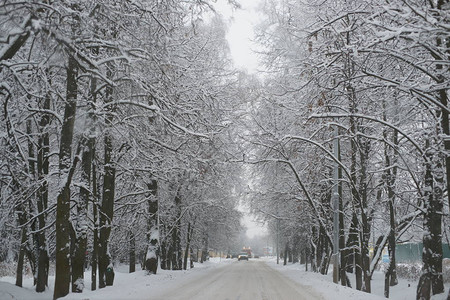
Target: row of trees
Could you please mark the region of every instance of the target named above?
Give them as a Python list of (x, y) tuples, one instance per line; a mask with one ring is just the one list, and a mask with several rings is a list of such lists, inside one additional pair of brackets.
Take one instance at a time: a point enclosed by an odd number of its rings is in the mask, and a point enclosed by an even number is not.
[[(344, 0), (340, 1), (281, 1), (266, 1), (264, 8), (266, 20), (259, 28), (258, 40), (262, 46), (261, 54), (267, 71), (264, 92), (254, 95), (253, 103), (248, 106), (249, 117), (243, 120), (244, 126), (253, 129), (242, 136), (252, 149), (245, 161), (252, 164), (255, 175), (251, 187), (257, 192), (251, 197), (253, 211), (269, 222), (273, 232), (281, 230), (287, 253), (294, 248), (306, 259), (312, 258), (313, 269), (326, 274), (333, 252), (333, 198), (337, 197), (339, 236), (339, 268), (335, 275), (342, 285), (350, 286), (348, 271), (355, 272), (357, 289), (371, 293), (371, 279), (385, 245), (389, 248), (390, 264), (386, 272), (385, 296), (389, 298), (389, 286), (397, 284), (395, 254), (396, 243), (420, 237), (424, 241), (423, 270), (417, 289), (417, 299), (429, 299), (430, 295), (444, 292), (442, 273), (442, 239), (447, 237), (448, 223), (448, 179), (450, 175), (448, 97), (450, 66), (449, 2), (444, 0), (428, 1), (415, 0), (373, 1)], [(371, 245), (375, 252), (370, 255)]]
[(135, 1), (7, 1), (0, 4), (0, 91), (1, 95), (0, 152), (0, 233), (4, 242), (0, 247), (1, 259), (17, 259), (17, 285), (21, 287), (25, 260), (30, 264), (38, 293), (44, 291), (48, 283), (50, 261), (56, 261), (54, 299), (68, 295), (71, 286), (72, 292), (82, 292), (84, 285), (84, 268), (89, 258), (92, 269), (92, 290), (114, 284), (113, 261), (130, 259), (130, 271), (134, 271), (135, 259), (138, 254), (148, 272), (156, 273), (159, 257), (162, 269), (187, 269), (187, 254), (195, 249), (203, 249), (203, 261), (209, 248), (228, 249), (239, 231), (240, 214), (235, 208), (236, 201), (232, 187), (235, 183), (224, 179), (237, 172), (235, 167), (221, 163), (228, 157), (225, 142), (230, 121), (230, 110), (235, 76), (230, 66), (223, 22), (213, 12), (210, 1)]

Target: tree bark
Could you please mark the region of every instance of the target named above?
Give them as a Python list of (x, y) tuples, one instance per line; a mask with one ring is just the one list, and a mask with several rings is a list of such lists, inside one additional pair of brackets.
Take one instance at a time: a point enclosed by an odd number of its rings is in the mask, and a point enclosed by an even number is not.
[[(30, 35), (30, 31), (26, 28), (30, 28), (32, 21), (32, 16), (31, 14), (26, 17), (21, 29), (24, 33), (19, 35), (16, 39), (8, 37), (8, 47), (6, 51), (2, 51), (2, 56), (0, 57), (0, 61), (10, 59), (14, 57), (14, 56), (26, 42)], [(11, 39), (10, 43), (9, 39)], [(1, 68), (0, 66), (0, 70), (1, 72)]]
[[(48, 186), (47, 177), (49, 173), (49, 162), (48, 158), (50, 145), (49, 140), (49, 135), (47, 127), (50, 123), (50, 119), (48, 115), (44, 114), (41, 118), (39, 124), (40, 131), (38, 141), (37, 169), (38, 173), (38, 178), (40, 185), (38, 192), (37, 203), (39, 228), (38, 239), (38, 252), (37, 269), (36, 292), (43, 292), (48, 284), (49, 264), (49, 260), (45, 230), (46, 222), (46, 210), (48, 206)], [(50, 95), (46, 95), (43, 105), (44, 110), (50, 109)]]
[[(206, 262), (204, 261), (208, 260), (209, 256), (208, 249), (209, 251), (209, 236), (207, 230), (205, 233), (204, 231), (203, 246), (201, 258), (201, 263)], [(208, 229), (208, 226), (207, 227)]]
[[(384, 145), (385, 165), (386, 170), (385, 173), (385, 185), (387, 190), (389, 214), (390, 218), (390, 228), (391, 228), (388, 239), (388, 245), (390, 260), (388, 269), (385, 275), (385, 281), (384, 296), (389, 299), (390, 287), (398, 283), (397, 277), (395, 256), (396, 252), (396, 234), (395, 211), (395, 185), (397, 174), (397, 156), (395, 152), (398, 149), (393, 149), (393, 155), (389, 155), (389, 148), (387, 144)], [(398, 144), (398, 131), (394, 130), (392, 137), (392, 143), (396, 148)], [(387, 114), (386, 101), (383, 99), (383, 120), (387, 123)], [(387, 129), (383, 130), (383, 137), (386, 141), (389, 139)], [(395, 107), (397, 111), (397, 100), (396, 98), (394, 103)]]
[[(114, 271), (109, 250), (109, 242), (114, 210), (115, 184), (115, 179), (116, 171), (112, 157), (113, 153), (113, 139), (111, 131), (114, 107), (108, 105), (108, 109), (106, 117), (106, 128), (104, 138), (104, 169), (102, 199), (102, 203), (100, 209), (100, 227), (99, 250), (99, 255), (98, 259), (99, 263), (99, 288), (103, 288), (106, 286), (112, 286), (114, 281)], [(112, 102), (113, 98), (113, 91), (111, 86), (107, 86), (105, 94), (105, 102), (108, 103)], [(113, 71), (110, 67), (107, 72), (107, 78), (113, 78)]]
[(148, 243), (148, 247), (144, 265), (147, 272), (152, 274), (156, 274), (157, 272), (159, 253), (159, 238), (158, 207), (158, 203), (157, 190), (158, 186), (157, 181), (153, 179), (148, 185), (148, 190), (150, 191), (150, 195), (148, 197), (148, 233), (147, 237)]
[[(341, 285), (346, 286), (348, 285), (348, 279), (346, 274), (346, 270), (347, 256), (348, 251), (345, 246), (345, 229), (343, 207), (343, 197), (342, 174), (342, 168), (338, 165), (338, 182), (339, 208), (339, 241), (340, 263), (340, 271), (339, 278), (340, 276)], [(338, 160), (341, 161), (341, 151), (340, 144), (338, 141)]]
[(194, 248), (190, 247), (190, 267), (191, 269), (194, 268), (194, 258), (193, 260), (194, 254), (193, 249)]
[(72, 292), (77, 293), (81, 293), (84, 288), (84, 270), (87, 246), (88, 222), (87, 210), (91, 191), (87, 188), (91, 186), (91, 174), (92, 158), (93, 140), (88, 138), (87, 145), (83, 146), (82, 161), (82, 169), (80, 179), (82, 183), (80, 190), (79, 198), (76, 204), (76, 211), (77, 211), (75, 223), (75, 240), (73, 243), (74, 247), (72, 257)]
[(114, 277), (114, 272), (109, 249), (109, 241), (111, 230), (114, 209), (115, 181), (115, 168), (112, 164), (112, 139), (107, 133), (104, 139), (105, 147), (104, 151), (105, 159), (103, 185), (103, 195), (102, 204), (100, 210), (100, 227), (99, 250), (99, 256), (98, 260), (99, 264), (99, 288), (102, 288), (113, 285)]
[[(440, 112), (441, 116), (441, 126), (442, 132), (446, 137), (450, 136), (450, 129), (449, 114), (447, 110), (442, 108)], [(447, 108), (448, 106), (448, 89), (445, 88), (438, 91), (438, 99), (443, 106)], [(445, 159), (446, 171), (446, 189), (450, 192), (450, 155), (446, 155)], [(442, 14), (448, 13), (448, 6), (446, 9), (444, 4), (448, 4), (448, 0), (437, 0), (437, 7), (438, 11), (442, 11)], [(438, 83), (443, 84), (447, 79), (442, 73), (443, 65), (438, 63), (436, 69), (441, 73), (438, 77)], [(450, 60), (450, 39), (447, 38), (445, 47), (447, 48), (446, 55), (442, 60)], [(446, 153), (450, 152), (450, 139), (444, 139), (444, 146)], [(442, 47), (444, 42), (441, 38), (437, 38), (436, 42), (438, 47)], [(450, 208), (450, 193), (447, 192), (447, 200)]]
[(129, 237), (129, 273), (131, 273), (135, 272), (136, 258), (136, 248), (135, 235), (130, 230)]
[[(164, 240), (162, 240), (160, 244), (160, 253), (161, 269), (166, 270), (168, 269), (167, 249), (167, 242)], [(159, 229), (163, 229), (163, 226), (162, 228)]]
[[(361, 253), (357, 246), (361, 243), (357, 235), (358, 231), (358, 226), (359, 222), (355, 211), (354, 211), (352, 217), (352, 222), (350, 232), (352, 234), (351, 245), (353, 249), (352, 253), (354, 261), (354, 266), (356, 282), (356, 289), (361, 291), (362, 287), (362, 266)], [(359, 198), (358, 192), (355, 187), (357, 180), (356, 170), (357, 160), (357, 144), (353, 136), (350, 143), (351, 149), (351, 160), (350, 173), (352, 185), (351, 189), (352, 201), (352, 205), (354, 210), (359, 206), (358, 200)], [(350, 110), (351, 114), (356, 113), (356, 105), (354, 97), (353, 89), (349, 86), (348, 90), (352, 92), (349, 93)], [(356, 121), (354, 117), (350, 117), (350, 132), (352, 135), (356, 134), (357, 126)]]
[[(93, 203), (92, 207), (93, 217), (93, 242), (91, 260), (91, 290), (96, 290), (97, 284), (98, 255), (99, 251), (99, 222), (98, 210), (99, 204), (99, 198), (98, 192), (99, 190), (97, 180), (96, 163), (95, 165), (94, 159), (96, 151), (95, 140), (95, 136), (94, 134), (95, 128), (94, 124), (96, 120), (95, 110), (95, 106), (97, 101), (97, 80), (95, 76), (91, 77), (89, 97), (90, 101), (89, 105), (90, 105), (89, 119), (92, 123), (89, 128), (90, 132), (88, 147), (89, 147), (92, 173), (91, 171), (92, 179), (92, 189)], [(98, 55), (99, 48), (93, 48), (93, 55)]]
[[(362, 290), (368, 293), (371, 293), (371, 278), (370, 265), (369, 248), (369, 244), (371, 229), (371, 218), (368, 212), (367, 197), (367, 166), (368, 158), (370, 151), (370, 140), (363, 140), (359, 139), (360, 156), (361, 174), (359, 192), (359, 196), (361, 200), (360, 211), (362, 228), (361, 229), (360, 243), (361, 255), (361, 264), (363, 275), (364, 284)], [(359, 130), (363, 133), (363, 127)]]
[(429, 139), (426, 140), (425, 165), (425, 173), (424, 204), (425, 214), (423, 224), (424, 228), (422, 262), (423, 261), (422, 275), (419, 280), (416, 297), (419, 299), (430, 299), (430, 293), (435, 294), (443, 293), (444, 289), (442, 273), (442, 234), (441, 230), (443, 207), (443, 195), (442, 182), (443, 178), (436, 178), (434, 172), (439, 173), (439, 169), (443, 167), (441, 163), (441, 158), (433, 154), (434, 151)]
[(172, 231), (172, 245), (173, 249), (172, 254), (172, 270), (182, 270), (182, 259), (181, 236), (181, 205), (180, 188), (178, 188), (176, 197), (175, 198), (175, 217), (176, 219), (174, 223), (174, 227)]
[[(99, 196), (98, 198), (97, 177), (96, 166), (94, 163), (92, 169), (93, 183), (93, 193), (94, 197), (93, 210), (93, 248), (91, 264), (91, 290), (96, 290), (97, 286), (97, 279), (98, 259), (99, 248), (98, 225), (99, 220), (98, 213), (98, 202)], [(93, 149), (93, 154), (95, 151)]]
[[(33, 278), (33, 282), (36, 286), (37, 276), (37, 270), (39, 250), (40, 247), (39, 242), (39, 231), (37, 226), (38, 220), (32, 219), (30, 223), (31, 235), (31, 243), (28, 244), (34, 245), (28, 249), (27, 248), (26, 254), (29, 258), (30, 265), (32, 270)], [(26, 119), (26, 131), (28, 138), (28, 168), (27, 173), (31, 180), (36, 180), (36, 161), (33, 138), (32, 121), (31, 119)], [(37, 193), (32, 195), (28, 200), (28, 210), (30, 215), (36, 215), (34, 203), (38, 203), (39, 191), (38, 189)]]
[(25, 223), (26, 223), (25, 211), (23, 205), (23, 204), (19, 206), (19, 209), (18, 216), (20, 227), (21, 225), (21, 243), (20, 243), (18, 259), (16, 273), (16, 281), (15, 285), (19, 287), (23, 287), (23, 269), (24, 265), (25, 249), (27, 241), (27, 232)]
[(67, 71), (66, 103), (64, 117), (61, 132), (61, 137), (59, 159), (59, 167), (61, 178), (63, 184), (57, 198), (56, 229), (56, 259), (54, 299), (66, 296), (69, 292), (70, 284), (70, 224), (70, 184), (71, 178), (70, 173), (72, 146), (73, 131), (76, 111), (77, 93), (77, 80), (78, 68), (76, 60), (71, 56), (69, 56)]
[(187, 263), (189, 255), (190, 248), (191, 236), (191, 224), (189, 221), (188, 226), (187, 233), (186, 244), (184, 256), (183, 267), (184, 270), (187, 270)]

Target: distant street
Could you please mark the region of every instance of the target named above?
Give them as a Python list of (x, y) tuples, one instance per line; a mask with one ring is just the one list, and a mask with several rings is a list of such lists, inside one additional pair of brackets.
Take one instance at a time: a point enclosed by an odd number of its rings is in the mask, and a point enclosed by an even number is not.
[(187, 282), (183, 285), (165, 294), (154, 297), (150, 297), (149, 300), (189, 299), (198, 300), (306, 300), (323, 299), (307, 286), (302, 286), (294, 282), (268, 266), (262, 261), (252, 259), (249, 261), (237, 261), (208, 273), (203, 276)]

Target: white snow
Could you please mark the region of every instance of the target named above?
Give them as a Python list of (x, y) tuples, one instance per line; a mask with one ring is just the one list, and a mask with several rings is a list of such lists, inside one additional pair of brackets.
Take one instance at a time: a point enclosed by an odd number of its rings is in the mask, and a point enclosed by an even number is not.
[[(375, 300), (386, 299), (384, 296), (384, 273), (380, 271), (375, 271), (371, 283), (372, 294), (368, 294), (355, 289), (355, 275), (348, 273), (353, 288), (344, 287), (333, 283), (332, 264), (329, 269), (328, 275), (323, 275), (305, 270), (305, 265), (295, 264), (288, 264), (284, 267), (281, 260), (279, 265), (276, 264), (276, 257), (266, 261), (269, 266), (282, 273), (294, 281), (302, 284), (311, 286), (323, 295), (325, 299), (333, 300), (348, 299)], [(409, 281), (405, 279), (399, 278), (398, 285), (390, 288), (390, 295), (389, 299), (398, 300), (410, 300), (416, 298), (417, 281)], [(431, 297), (434, 300), (443, 300), (447, 299), (447, 295), (450, 285), (446, 283), (445, 288), (445, 293)]]
[[(89, 271), (85, 273), (84, 283), (85, 289), (81, 294), (71, 293), (62, 299), (70, 300), (131, 299), (151, 299), (155, 295), (160, 295), (183, 285), (189, 280), (202, 276), (215, 269), (235, 261), (230, 259), (212, 258), (203, 264), (195, 263), (195, 268), (185, 271), (175, 271), (159, 270), (156, 275), (149, 275), (144, 271), (140, 270), (140, 266), (136, 265), (137, 272), (128, 274), (128, 265), (116, 266), (114, 286), (90, 292), (91, 280), (91, 275)], [(305, 266), (300, 264), (276, 265), (276, 258), (260, 258), (268, 265), (292, 280), (306, 286), (310, 286), (325, 299), (334, 300), (354, 299), (375, 300), (385, 299), (383, 296), (384, 274), (376, 270), (372, 282), (372, 295), (354, 289), (337, 285), (332, 282), (332, 271), (327, 275), (322, 275), (305, 270)], [(22, 300), (35, 300), (52, 299), (54, 275), (49, 278), (50, 288), (43, 293), (36, 293), (34, 290), (32, 277), (24, 278), (24, 288), (15, 287), (15, 277), (0, 277), (0, 299), (5, 300), (13, 299)], [(391, 287), (389, 299), (400, 300), (415, 299), (417, 283), (400, 278), (397, 286)], [(432, 297), (433, 300), (442, 300), (447, 298), (447, 293)], [(354, 276), (350, 276), (353, 285), (354, 287)], [(445, 287), (447, 292), (450, 287), (447, 283)]]
[(152, 252), (150, 249), (147, 251), (146, 258), (147, 259), (156, 258), (156, 254), (153, 250)]
[(41, 21), (37, 19), (31, 19), (31, 26), (35, 31), (39, 31), (42, 27)]

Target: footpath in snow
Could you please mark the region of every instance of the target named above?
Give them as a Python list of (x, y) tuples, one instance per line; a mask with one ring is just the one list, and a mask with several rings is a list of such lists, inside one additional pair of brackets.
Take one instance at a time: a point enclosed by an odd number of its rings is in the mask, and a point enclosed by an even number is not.
[[(115, 269), (116, 273), (114, 286), (90, 292), (90, 272), (85, 272), (86, 286), (84, 292), (80, 294), (71, 293), (62, 299), (69, 300), (124, 300), (128, 299), (132, 300), (151, 299), (152, 295), (161, 294), (182, 286), (189, 280), (204, 276), (216, 268), (224, 267), (236, 259), (227, 259), (211, 258), (208, 262), (195, 264), (195, 268), (185, 271), (175, 271), (159, 270), (157, 275), (147, 275), (145, 271), (140, 270), (133, 273), (128, 273), (128, 266), (120, 266)], [(372, 281), (372, 294), (363, 293), (354, 289), (337, 285), (332, 282), (332, 272), (326, 276), (311, 272), (306, 272), (304, 265), (297, 264), (277, 265), (275, 258), (261, 258), (267, 265), (294, 281), (302, 285), (309, 286), (325, 299), (333, 300), (346, 299), (376, 300), (385, 299), (383, 295), (384, 273), (376, 272)], [(24, 278), (24, 289), (14, 286), (15, 277), (0, 277), (0, 300), (52, 300), (54, 277), (49, 277), (50, 287), (45, 293), (35, 293), (32, 278)], [(411, 282), (399, 278), (399, 284), (391, 289), (391, 299), (398, 300), (406, 300), (415, 299), (417, 282)], [(445, 300), (448, 294), (442, 294), (431, 298), (435, 300)], [(354, 281), (354, 275), (349, 278)], [(447, 292), (450, 285), (446, 285)]]

